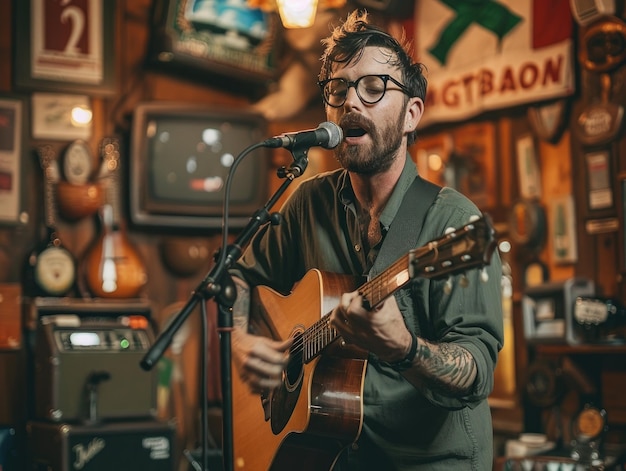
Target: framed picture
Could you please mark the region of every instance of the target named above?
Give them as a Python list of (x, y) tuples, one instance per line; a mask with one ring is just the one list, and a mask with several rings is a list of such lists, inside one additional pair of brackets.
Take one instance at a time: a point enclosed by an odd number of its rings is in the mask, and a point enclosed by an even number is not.
[(443, 186), (448, 186), (456, 189), (468, 197), (481, 209), (492, 208), (496, 205), (497, 195), (495, 160), (495, 125), (487, 122), (478, 122), (460, 125), (449, 133), (445, 132), (420, 137), (415, 143), (416, 153), (414, 159), (417, 164), (420, 175), (426, 179)]
[(585, 153), (587, 181), (587, 201), (589, 210), (599, 210), (613, 207), (613, 195), (611, 175), (611, 162), (610, 155), (608, 150), (597, 150)]
[(541, 183), (540, 168), (536, 154), (534, 138), (529, 133), (518, 138), (516, 142), (516, 148), (517, 166), (519, 181), (519, 189), (521, 197), (525, 199), (541, 199)]
[(53, 0), (24, 0), (15, 3), (16, 23), (14, 78), (16, 89), (79, 93), (94, 95), (110, 95), (116, 92), (116, 80), (114, 59), (115, 37), (115, 0), (68, 0), (61, 2)]
[(184, 72), (186, 77), (190, 77), (189, 71), (193, 72), (194, 78), (223, 78), (252, 83), (266, 82), (278, 76), (278, 60), (280, 53), (278, 37), (282, 27), (276, 14), (249, 7), (244, 1), (236, 2), (224, 0), (155, 0), (153, 8), (152, 28), (148, 58), (150, 63), (167, 69)]
[(90, 97), (86, 95), (60, 94), (50, 93), (33, 93), (31, 97), (32, 137), (36, 139), (71, 140), (80, 139), (87, 140), (91, 137), (92, 125), (92, 110)]
[(550, 217), (551, 221), (550, 226), (552, 238), (551, 242), (553, 259), (555, 264), (562, 264), (575, 263), (578, 257), (577, 250), (576, 220), (574, 200), (573, 194), (558, 196), (550, 198)]
[(454, 187), (469, 198), (481, 209), (490, 209), (496, 206), (498, 198), (496, 179), (496, 161), (495, 157), (496, 135), (495, 125), (487, 121), (464, 124), (453, 131), (453, 148), (448, 164), (454, 183)]
[(420, 175), (425, 179), (442, 186), (450, 185), (452, 183), (446, 175), (446, 170), (453, 146), (452, 136), (448, 133), (440, 133), (427, 136), (420, 136), (415, 145), (416, 150), (416, 154), (414, 158)]
[(23, 164), (24, 145), (27, 140), (28, 107), (26, 98), (9, 95), (0, 95), (0, 224), (20, 224), (20, 215), (22, 208), (22, 197), (23, 191), (21, 179), (21, 171)]

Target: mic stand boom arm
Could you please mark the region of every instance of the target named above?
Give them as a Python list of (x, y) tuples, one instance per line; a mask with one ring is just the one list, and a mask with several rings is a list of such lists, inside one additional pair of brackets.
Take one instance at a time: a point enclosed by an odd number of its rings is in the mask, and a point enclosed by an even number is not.
[[(227, 246), (227, 252), (198, 285), (185, 305), (161, 333), (140, 362), (142, 368), (147, 371), (151, 370), (167, 349), (178, 331), (199, 302), (215, 298), (219, 304), (218, 329), (220, 333), (221, 375), (222, 384), (223, 444), (224, 471), (233, 471), (233, 437), (231, 342), (231, 331), (233, 327), (232, 307), (236, 299), (236, 288), (227, 270), (237, 261), (252, 238), (262, 226), (269, 223), (279, 224), (280, 219), (269, 212), (294, 179), (302, 175), (308, 164), (307, 154), (309, 149), (294, 150), (294, 161), (291, 167), (278, 169), (277, 174), (285, 180), (262, 208), (256, 211), (233, 243)], [(203, 436), (203, 448), (206, 447)], [(201, 398), (205, 403), (207, 398)]]

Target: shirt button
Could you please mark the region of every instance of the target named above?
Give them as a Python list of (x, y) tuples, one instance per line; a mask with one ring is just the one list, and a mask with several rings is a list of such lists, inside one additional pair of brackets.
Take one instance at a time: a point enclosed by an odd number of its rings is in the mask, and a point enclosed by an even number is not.
[(354, 451), (358, 451), (359, 447), (360, 446), (356, 443), (352, 443), (351, 445), (351, 449)]
[(361, 250), (361, 246), (359, 244), (355, 244), (354, 248), (356, 252), (360, 252)]

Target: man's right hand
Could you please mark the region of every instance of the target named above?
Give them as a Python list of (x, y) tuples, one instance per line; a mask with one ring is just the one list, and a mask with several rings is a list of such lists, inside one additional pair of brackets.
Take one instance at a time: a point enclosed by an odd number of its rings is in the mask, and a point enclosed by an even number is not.
[(281, 341), (276, 341), (266, 337), (249, 334), (239, 327), (234, 327), (232, 334), (232, 358), (238, 373), (242, 381), (247, 384), (253, 393), (263, 394), (269, 390), (278, 387), (282, 382), (283, 371), (287, 365), (289, 357), (289, 349), (292, 343), (292, 339)]

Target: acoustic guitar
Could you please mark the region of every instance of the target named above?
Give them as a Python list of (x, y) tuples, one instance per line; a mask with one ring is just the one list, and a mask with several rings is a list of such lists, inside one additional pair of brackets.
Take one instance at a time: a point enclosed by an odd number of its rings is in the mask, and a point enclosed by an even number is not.
[(143, 261), (136, 247), (128, 237), (121, 216), (119, 178), (120, 157), (118, 140), (114, 138), (104, 138), (101, 144), (101, 152), (105, 169), (104, 176), (107, 180), (105, 190), (105, 202), (100, 210), (100, 216), (101, 228), (99, 237), (90, 245), (82, 259), (81, 266), (82, 277), (89, 293), (95, 297), (110, 298), (133, 298), (138, 297), (147, 281), (147, 276)]
[(57, 208), (55, 196), (55, 185), (60, 181), (60, 173), (55, 153), (51, 146), (40, 146), (37, 151), (44, 176), (44, 214), (46, 235), (38, 245), (30, 253), (26, 262), (24, 277), (25, 295), (30, 296), (48, 296), (55, 297), (67, 295), (74, 289), (77, 276), (76, 261), (74, 257), (63, 244), (59, 235), (56, 222)]
[[(258, 286), (253, 291), (250, 323), (257, 333), (276, 339), (293, 338), (288, 365), (283, 372), (283, 384), (262, 397), (252, 394), (236, 373), (232, 375), (234, 465), (236, 470), (315, 471), (332, 468), (342, 450), (357, 440), (361, 432), (363, 416), (362, 396), (368, 353), (344, 343), (329, 321), (330, 312), (337, 305), (341, 294), (356, 289), (356, 281), (353, 277), (310, 270), (301, 280), (290, 295), (284, 296), (267, 287)], [(472, 268), (488, 265), (496, 245), (495, 234), (487, 215), (419, 248), (410, 251), (373, 279), (360, 286), (359, 291), (367, 306), (376, 306), (415, 277), (440, 278)]]

